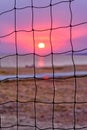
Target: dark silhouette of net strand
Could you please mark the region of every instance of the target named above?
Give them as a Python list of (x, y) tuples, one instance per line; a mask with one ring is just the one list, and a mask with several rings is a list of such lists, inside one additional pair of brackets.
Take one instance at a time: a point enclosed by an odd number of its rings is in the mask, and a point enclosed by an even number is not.
[[(30, 129), (28, 128), (35, 128), (35, 130), (81, 130), (87, 129), (87, 126), (77, 128), (76, 125), (76, 105), (79, 104), (87, 104), (87, 102), (77, 102), (76, 96), (77, 98), (77, 80), (78, 78), (87, 77), (87, 75), (81, 76), (76, 76), (76, 67), (74, 59), (74, 54), (75, 54), (86, 51), (87, 49), (87, 48), (85, 48), (78, 50), (75, 51), (73, 48), (72, 34), (72, 30), (73, 28), (78, 26), (87, 24), (87, 22), (86, 21), (81, 23), (75, 24), (73, 26), (72, 22), (73, 18), (72, 9), (72, 2), (76, 0), (69, 0), (63, 1), (65, 0), (52, 4), (52, 0), (50, 0), (50, 4), (46, 6), (42, 7), (34, 6), (33, 0), (31, 0), (31, 6), (26, 6), (21, 8), (17, 8), (17, 5), (16, 0), (14, 0), (14, 6), (12, 9), (2, 12), (0, 12), (0, 16), (1, 16), (10, 12), (14, 12), (14, 30), (11, 32), (5, 35), (1, 35), (0, 38), (1, 39), (5, 38), (6, 37), (11, 36), (13, 33), (15, 36), (15, 46), (16, 54), (9, 54), (5, 56), (0, 57), (0, 62), (1, 64), (1, 60), (7, 58), (7, 57), (16, 56), (16, 77), (15, 75), (16, 83), (16, 101), (11, 101), (0, 103), (0, 106), (3, 106), (10, 103), (16, 103), (16, 125), (15, 123), (12, 125), (5, 127), (7, 126), (2, 126), (2, 115), (0, 112), (0, 130), (7, 129), (12, 129), (15, 127), (19, 130), (19, 127)], [(55, 72), (54, 59), (54, 55), (69, 54), (67, 53), (71, 54), (71, 56), (73, 67), (74, 75), (72, 76), (66, 77), (60, 80), (66, 80), (70, 78), (74, 78), (74, 101), (68, 102), (60, 102), (62, 101), (55, 102), (55, 91), (56, 93), (55, 84)], [(53, 95), (52, 102), (44, 101), (45, 102), (37, 101), (37, 91), (38, 87), (37, 83), (36, 70), (35, 61), (35, 57), (36, 55), (41, 57), (45, 57), (51, 55), (51, 63), (53, 78), (52, 77)], [(18, 76), (19, 64), (18, 66), (19, 59), (18, 61), (18, 56), (25, 56), (30, 55), (33, 54), (33, 59), (34, 79), (35, 90), (34, 101), (27, 101), (25, 102), (19, 101), (19, 80), (20, 78)], [(69, 105), (73, 104), (73, 127), (69, 128), (55, 128), (55, 123), (54, 119), (55, 113), (55, 105), (58, 104), (62, 104), (66, 105), (71, 104)], [(70, 40), (71, 50), (63, 52), (53, 52), (52, 37), (52, 31), (55, 30), (61, 29), (62, 28), (69, 28), (70, 30)], [(61, 4), (62, 3), (67, 3), (69, 4), (70, 18), (70, 24), (66, 26), (56, 27), (54, 29), (53, 24), (52, 7), (56, 5)], [(37, 124), (37, 106), (38, 102), (40, 104), (49, 105), (47, 104), (52, 105), (52, 127), (44, 128), (43, 129), (38, 127)], [(51, 24), (50, 28), (44, 29), (38, 30), (40, 29), (34, 29), (34, 8), (38, 8), (40, 9), (45, 8), (49, 8), (50, 6), (50, 18)], [(35, 32), (42, 32), (45, 31), (50, 31), (49, 35), (51, 52), (50, 53), (43, 56), (39, 54), (36, 54), (35, 43)], [(32, 32), (33, 34), (33, 53), (29, 53), (21, 54), (18, 53), (17, 40), (17, 33), (20, 32)], [(28, 103), (33, 103), (34, 105), (34, 126), (32, 125), (25, 125), (19, 124), (19, 104), (21, 103), (25, 104)], [(30, 30), (18, 30), (17, 27), (17, 10), (23, 10), (28, 8), (30, 8), (32, 12), (32, 29)], [(1, 83), (10, 79), (15, 79), (11, 77), (0, 81)], [(39, 80), (43, 80), (41, 79), (39, 78)]]

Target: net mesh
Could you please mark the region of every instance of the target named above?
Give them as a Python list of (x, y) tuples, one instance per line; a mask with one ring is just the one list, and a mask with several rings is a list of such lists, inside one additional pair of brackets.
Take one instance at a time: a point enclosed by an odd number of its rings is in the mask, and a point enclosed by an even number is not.
[[(5, 105), (8, 105), (8, 107), (10, 103), (15, 103), (16, 110), (16, 119), (15, 123), (12, 123), (12, 125), (8, 125), (9, 123), (7, 125), (2, 123), (3, 117), (2, 118), (3, 111), (0, 112), (0, 128), (1, 130), (8, 129), (16, 129), (16, 130), (20, 129), (43, 130), (64, 130), (70, 130), (82, 129), (86, 130), (87, 128), (86, 124), (85, 126), (78, 127), (77, 125), (77, 121), (76, 106), (81, 104), (82, 105), (86, 104), (87, 102), (82, 102), (84, 101), (78, 102), (77, 99), (77, 79), (78, 77), (76, 75), (76, 67), (74, 59), (74, 54), (75, 52), (77, 53), (87, 50), (87, 48), (82, 49), (77, 51), (76, 52), (73, 47), (72, 34), (72, 28), (74, 28), (74, 27), (87, 24), (87, 22), (83, 22), (78, 24), (73, 25), (72, 22), (73, 18), (72, 9), (72, 2), (76, 0), (71, 0), (61, 1), (54, 4), (52, 4), (52, 0), (50, 0), (50, 4), (46, 6), (42, 7), (35, 7), (33, 1), (34, 0), (31, 0), (31, 6), (29, 5), (28, 7), (28, 5), (22, 8), (17, 8), (17, 5), (16, 0), (14, 0), (14, 7), (11, 9), (4, 12), (1, 12), (0, 15), (1, 16), (5, 14), (10, 12), (14, 12), (14, 31), (13, 31), (8, 34), (1, 36), (0, 35), (0, 39), (11, 36), (13, 33), (15, 37), (15, 46), (16, 54), (11, 55), (7, 55), (0, 58), (0, 62), (7, 57), (14, 56), (16, 56), (16, 77), (15, 75), (16, 81), (16, 100), (14, 101), (9, 101), (1, 103), (0, 102), (0, 107), (4, 106), (3, 107), (4, 109)], [(39, 101), (37, 100), (38, 92), (38, 87), (36, 75), (35, 56), (36, 55), (35, 50), (35, 32), (40, 32), (42, 31), (50, 31), (49, 36), (50, 40), (51, 56), (52, 74), (52, 80), (51, 80), (53, 88), (52, 91), (52, 98), (51, 102), (46, 101), (44, 102)], [(22, 54), (18, 54), (17, 40), (18, 36), (17, 33), (19, 32), (32, 32), (33, 34), (33, 62), (34, 75), (33, 77), (34, 81), (34, 85), (35, 87), (33, 91), (35, 92), (34, 99), (33, 101), (27, 101), (25, 102), (19, 101), (19, 76), (18, 78), (19, 70), (19, 63), (18, 56)], [(73, 66), (74, 76), (73, 74), (74, 88), (74, 100), (69, 102), (60, 102), (62, 101), (55, 102), (56, 89), (55, 80), (55, 73), (54, 58), (54, 54), (65, 54), (69, 53), (69, 52), (71, 53), (71, 57)], [(61, 53), (58, 52), (54, 53), (53, 49), (52, 40), (52, 31), (60, 29), (61, 28), (69, 28), (71, 49), (72, 50)], [(55, 126), (55, 105), (72, 105), (73, 107), (73, 115), (72, 113), (73, 119), (72, 126), (68, 127), (61, 127)], [(69, 5), (70, 19), (70, 23), (68, 26), (56, 27), (54, 29), (53, 24), (53, 19), (52, 10), (53, 6), (60, 4), (62, 3), (68, 3)], [(50, 16), (51, 24), (50, 29), (45, 29), (41, 30), (37, 29), (38, 30), (34, 29), (34, 8), (40, 8), (38, 9), (45, 8), (49, 8), (50, 6)], [(32, 28), (30, 31), (24, 30), (18, 30), (17, 27), (17, 10), (22, 10), (26, 8), (30, 8), (32, 12)], [(51, 106), (52, 107), (48, 107), (51, 114), (51, 119), (50, 123), (51, 123), (50, 127), (46, 127), (44, 123), (44, 128), (40, 128), (40, 126), (38, 126), (37, 119), (37, 105), (40, 104), (45, 106), (47, 105)], [(19, 122), (19, 113), (21, 109), (20, 110), (19, 104), (22, 104), (21, 106), (22, 108), (23, 103), (26, 107), (26, 104), (30, 104), (30, 106), (32, 102), (33, 104), (34, 121), (34, 125), (30, 124), (23, 124)], [(0, 81), (1, 83), (1, 84), (6, 81), (8, 81), (8, 79), (7, 77), (6, 79)], [(73, 77), (67, 77), (69, 78), (65, 78), (62, 80), (66, 80)], [(81, 76), (80, 77), (80, 78), (85, 77), (87, 76), (85, 75)], [(27, 53), (29, 54), (23, 54), (25, 55), (29, 55), (32, 53)], [(10, 77), (9, 79), (13, 79), (13, 77)], [(46, 55), (42, 56), (44, 57), (48, 56)], [(60, 121), (60, 117), (58, 120)], [(66, 119), (68, 116), (67, 114)], [(63, 116), (62, 113), (61, 116)], [(51, 108), (51, 112), (50, 110)], [(8, 118), (7, 119), (8, 121)]]

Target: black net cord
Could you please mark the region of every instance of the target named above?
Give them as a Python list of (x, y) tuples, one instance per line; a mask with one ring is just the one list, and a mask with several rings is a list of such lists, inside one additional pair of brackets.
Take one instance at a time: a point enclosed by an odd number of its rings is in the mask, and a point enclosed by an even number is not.
[(74, 53), (73, 49), (74, 51), (73, 47), (72, 36), (72, 22), (73, 16), (72, 11), (72, 7), (71, 3), (72, 5), (71, 1), (72, 0), (70, 0), (69, 4), (70, 14), (70, 40), (72, 51), (72, 55), (71, 56), (73, 65), (74, 77), (74, 84), (75, 88), (74, 95), (74, 106), (73, 111), (74, 121), (73, 119), (74, 123), (74, 127), (73, 125), (74, 130), (76, 129), (76, 100), (77, 90), (77, 86), (76, 73), (76, 67), (74, 59)]
[(52, 34), (53, 22), (52, 9), (52, 0), (50, 0), (50, 19), (51, 23), (50, 32), (49, 38), (50, 40), (51, 54), (51, 62), (52, 66), (53, 80), (53, 85), (52, 83), (53, 87), (53, 102), (52, 100), (53, 104), (52, 119), (52, 129), (54, 130), (55, 126), (54, 128), (54, 117), (55, 119), (54, 114), (55, 104), (54, 106), (55, 102), (55, 87), (54, 74), (54, 62), (53, 51), (52, 38)]
[(15, 43), (16, 57), (16, 87), (17, 85), (16, 92), (16, 115), (17, 119), (16, 117), (17, 121), (17, 130), (18, 130), (18, 123), (19, 117), (18, 114), (19, 116), (18, 109), (18, 98), (19, 100), (18, 91), (18, 85), (19, 87), (18, 82), (18, 54), (17, 41), (17, 28), (16, 30), (17, 24), (17, 22), (16, 15), (17, 17), (16, 12), (16, 0), (14, 0), (14, 30), (15, 34), (14, 32), (15, 36)]
[(35, 37), (34, 24), (34, 11), (33, 7), (34, 8), (33, 4), (33, 0), (31, 0), (31, 3), (32, 9), (31, 7), (32, 11), (32, 26), (33, 40), (33, 59), (34, 73), (34, 80), (35, 88), (35, 92), (34, 105), (34, 114), (35, 126), (35, 130), (37, 129), (37, 113), (36, 109), (37, 109), (36, 103), (37, 99), (37, 88), (36, 77), (36, 73), (35, 60)]
[[(0, 39), (2, 39), (6, 37), (10, 36), (14, 34), (15, 38), (15, 49), (16, 53), (11, 55), (2, 56), (0, 59), (0, 65), (2, 60), (3, 59), (12, 56), (16, 56), (16, 101), (14, 101), (16, 104), (16, 120), (17, 120), (16, 124), (9, 126), (6, 127), (2, 125), (2, 113), (0, 116), (0, 130), (5, 128), (6, 129), (13, 129), (14, 126), (18, 127), (17, 128), (17, 130), (20, 128), (18, 128), (19, 126), (24, 127), (34, 127), (35, 129), (36, 130), (42, 130), (42, 129), (37, 126), (37, 95), (38, 88), (36, 76), (35, 55), (36, 57), (35, 43), (36, 45), (35, 36), (35, 32), (37, 32), (50, 31), (49, 36), (50, 46), (51, 50), (50, 54), (42, 56), (44, 57), (51, 55), (52, 75), (53, 74), (52, 84), (53, 88), (53, 98), (51, 103), (47, 102), (38, 102), (38, 103), (51, 104), (52, 106), (52, 127), (48, 129), (55, 130), (53, 129), (62, 130), (73, 130), (71, 129), (75, 130), (79, 128), (76, 128), (76, 105), (79, 104), (83, 104), (87, 103), (87, 102), (77, 102), (76, 98), (77, 96), (77, 79), (78, 77), (76, 75), (76, 67), (74, 59), (74, 53), (82, 52), (86, 50), (87, 50), (87, 48), (82, 49), (77, 51), (75, 51), (73, 47), (72, 34), (72, 30), (73, 28), (78, 26), (87, 24), (86, 20), (85, 22), (84, 22), (73, 25), (72, 26), (73, 15), (75, 14), (72, 14), (72, 2), (76, 0), (69, 0), (58, 2), (54, 4), (52, 4), (52, 0), (50, 0), (50, 4), (48, 6), (44, 7), (38, 7), (34, 6), (33, 0), (31, 0), (31, 6), (27, 6), (22, 8), (17, 8), (17, 0), (14, 0), (14, 7), (11, 9), (4, 12), (1, 12), (0, 15), (1, 16), (5, 14), (10, 12), (14, 12), (14, 30), (11, 32), (5, 35), (0, 35)], [(18, 91), (19, 85), (18, 72), (19, 68), (18, 63), (18, 56), (22, 54), (18, 54), (17, 41), (17, 33), (19, 32), (32, 32), (33, 36), (33, 61), (34, 75), (33, 79), (34, 77), (35, 92), (33, 104), (34, 104), (34, 126), (26, 125), (20, 125), (18, 121), (19, 121), (19, 110), (18, 106), (20, 102), (18, 98), (19, 98), (19, 89)], [(68, 54), (66, 53), (71, 53), (71, 57), (73, 65), (74, 76), (74, 102), (68, 102), (55, 103), (55, 80), (54, 73), (55, 75), (54, 68), (54, 55), (57, 54)], [(55, 116), (55, 112), (54, 108), (55, 104), (73, 104), (73, 128), (66, 128), (68, 129), (60, 128), (55, 128), (55, 124), (54, 126), (55, 121), (54, 120)], [(62, 28), (69, 28), (70, 30), (70, 38), (71, 50), (64, 52), (59, 53), (59, 52), (54, 53), (53, 50), (52, 35), (52, 31), (55, 30), (61, 29)], [(53, 17), (52, 10), (53, 6), (60, 4), (62, 3), (69, 3), (70, 19), (70, 24), (66, 26), (58, 27), (53, 28)], [(43, 8), (50, 8), (50, 20), (51, 24), (50, 28), (45, 29), (41, 30), (37, 29), (38, 30), (34, 29), (34, 8), (42, 9)], [(31, 8), (32, 14), (32, 29), (30, 30), (18, 30), (17, 27), (17, 10), (22, 10), (26, 8)], [(7, 101), (9, 102), (0, 103), (0, 106), (2, 106), (6, 104), (13, 102), (11, 101)], [(8, 81), (7, 80), (9, 79), (5, 79), (0, 82)], [(79, 129), (86, 129), (87, 127), (82, 127)], [(28, 54), (24, 54), (25, 55), (29, 55), (32, 53), (26, 53)], [(47, 130), (48, 128), (43, 129), (43, 130)], [(87, 75), (84, 75), (84, 77), (86, 76), (87, 78)], [(37, 55), (41, 57), (41, 55)], [(64, 79), (65, 80), (68, 78)], [(23, 56), (23, 54), (21, 55)], [(10, 79), (12, 79), (11, 77)], [(28, 101), (27, 102), (28, 104)]]

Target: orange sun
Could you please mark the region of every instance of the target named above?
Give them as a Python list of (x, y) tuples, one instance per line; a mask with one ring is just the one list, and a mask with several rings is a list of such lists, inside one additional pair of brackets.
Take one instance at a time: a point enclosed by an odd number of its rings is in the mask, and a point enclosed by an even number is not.
[(45, 43), (40, 42), (39, 44), (38, 42), (38, 48), (43, 49), (45, 48)]

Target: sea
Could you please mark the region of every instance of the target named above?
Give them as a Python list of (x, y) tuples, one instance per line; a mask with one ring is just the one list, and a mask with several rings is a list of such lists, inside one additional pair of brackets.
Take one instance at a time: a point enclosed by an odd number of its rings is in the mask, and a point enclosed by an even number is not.
[[(45, 56), (41, 56), (35, 55), (35, 56), (32, 54), (28, 54), (30, 55), (19, 55), (17, 58), (16, 55), (0, 55), (0, 66), (3, 67), (16, 67), (17, 65), (17, 60), (18, 62), (18, 67), (31, 67), (35, 65), (35, 67), (52, 67), (52, 65), (57, 66), (66, 66), (73, 65), (72, 58), (72, 56), (70, 55), (58, 55), (54, 54), (53, 56), (51, 55)], [(77, 66), (78, 65), (87, 65), (87, 55), (75, 55), (73, 56), (74, 62)]]

